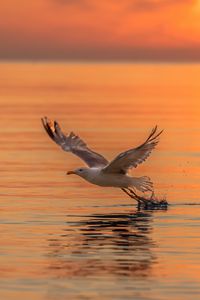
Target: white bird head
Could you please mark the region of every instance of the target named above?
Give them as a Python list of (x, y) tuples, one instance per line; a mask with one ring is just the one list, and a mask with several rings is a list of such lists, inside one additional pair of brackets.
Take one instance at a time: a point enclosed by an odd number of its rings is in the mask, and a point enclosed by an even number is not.
[(83, 178), (87, 178), (88, 174), (89, 176), (89, 170), (91, 169), (82, 167), (80, 168), (78, 168), (74, 170), (70, 171), (67, 172), (67, 175), (74, 174), (79, 176)]

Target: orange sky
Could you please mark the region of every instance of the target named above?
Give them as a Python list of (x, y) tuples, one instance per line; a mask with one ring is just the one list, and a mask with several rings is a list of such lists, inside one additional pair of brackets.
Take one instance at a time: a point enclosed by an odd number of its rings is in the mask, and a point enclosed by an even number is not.
[(8, 0), (0, 2), (0, 59), (136, 59), (179, 60), (200, 60), (200, 0), (78, 0), (36, 0), (32, 1), (16, 0)]

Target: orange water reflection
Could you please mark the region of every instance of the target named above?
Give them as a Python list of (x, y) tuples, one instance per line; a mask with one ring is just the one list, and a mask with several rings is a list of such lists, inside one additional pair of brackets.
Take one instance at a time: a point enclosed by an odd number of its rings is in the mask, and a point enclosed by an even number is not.
[[(1, 162), (1, 237), (0, 274), (1, 278), (0, 293), (2, 299), (54, 299), (65, 297), (90, 297), (94, 299), (112, 299), (118, 295), (122, 298), (136, 296), (140, 299), (147, 297), (165, 299), (167, 289), (178, 299), (187, 299), (188, 292), (198, 292), (199, 270), (199, 250), (198, 228), (200, 211), (198, 206), (184, 206), (185, 203), (199, 203), (200, 188), (199, 179), (200, 168), (199, 159), (200, 141), (199, 137), (200, 89), (199, 83), (200, 65), (167, 65), (63, 64), (27, 64), (1, 64), (0, 82)], [(149, 175), (155, 183), (156, 193), (161, 195), (166, 194), (168, 201), (173, 204), (167, 212), (146, 212), (142, 215), (136, 211), (132, 201), (116, 189), (103, 189), (90, 185), (76, 177), (65, 177), (65, 171), (82, 164), (78, 159), (59, 150), (47, 137), (40, 124), (40, 117), (45, 115), (59, 119), (65, 129), (77, 132), (96, 150), (111, 158), (120, 151), (136, 145), (141, 142), (155, 124), (165, 129), (157, 148), (147, 162), (134, 171), (139, 175)]]

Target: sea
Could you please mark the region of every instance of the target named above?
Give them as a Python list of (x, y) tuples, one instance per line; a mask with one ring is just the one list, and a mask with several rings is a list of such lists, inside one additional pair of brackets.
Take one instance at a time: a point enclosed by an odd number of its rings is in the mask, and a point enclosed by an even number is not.
[[(60, 299), (91, 300), (110, 299), (119, 300), (179, 300), (198, 299), (200, 294), (200, 64), (179, 63), (51, 62), (0, 62), (0, 134), (1, 138), (0, 155), (1, 166), (0, 195), (0, 300), (56, 300)], [(149, 176), (154, 183), (155, 195), (159, 198), (165, 198), (169, 204), (168, 209), (139, 209), (136, 202), (119, 189), (98, 187), (87, 182), (75, 175), (67, 176), (66, 172), (85, 164), (77, 157), (60, 149), (58, 145), (52, 142), (42, 127), (41, 118), (45, 116), (58, 121), (65, 133), (74, 132), (87, 142), (88, 146), (111, 160), (119, 153), (138, 146), (146, 139), (152, 128), (156, 125), (163, 131), (158, 145), (145, 162), (130, 172), (134, 176)]]

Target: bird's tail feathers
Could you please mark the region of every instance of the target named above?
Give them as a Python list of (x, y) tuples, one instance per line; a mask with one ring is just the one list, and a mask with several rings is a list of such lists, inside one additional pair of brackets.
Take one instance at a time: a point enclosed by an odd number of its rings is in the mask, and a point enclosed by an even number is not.
[(145, 192), (149, 191), (153, 192), (153, 184), (150, 178), (146, 176), (142, 176), (144, 177), (132, 177), (132, 187), (133, 187), (142, 192)]

